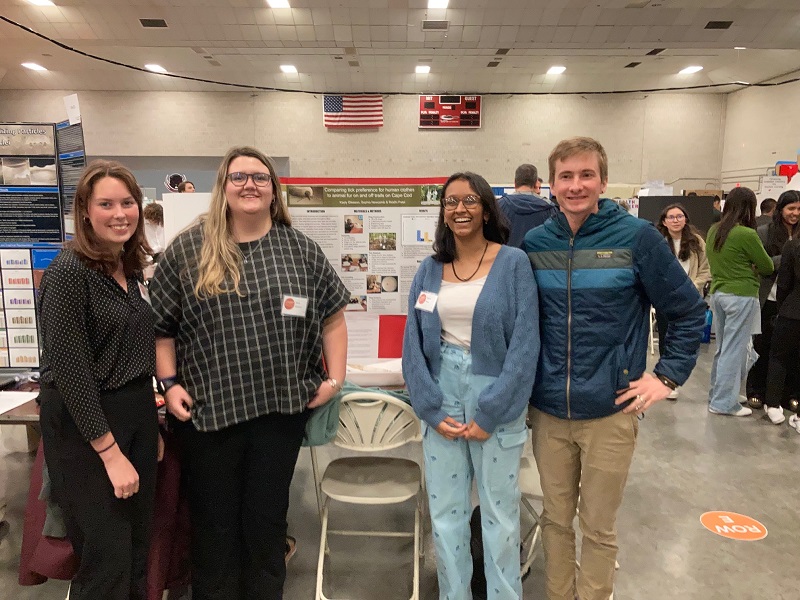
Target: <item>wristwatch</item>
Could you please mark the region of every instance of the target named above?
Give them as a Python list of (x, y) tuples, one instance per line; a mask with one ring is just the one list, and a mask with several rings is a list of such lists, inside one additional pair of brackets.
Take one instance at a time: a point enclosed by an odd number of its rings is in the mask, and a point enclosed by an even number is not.
[(177, 376), (173, 376), (158, 380), (157, 385), (158, 391), (164, 396), (168, 390), (174, 386), (179, 384)]
[(677, 389), (679, 386), (677, 383), (665, 376), (657, 373), (655, 373), (656, 378), (662, 383), (673, 391)]

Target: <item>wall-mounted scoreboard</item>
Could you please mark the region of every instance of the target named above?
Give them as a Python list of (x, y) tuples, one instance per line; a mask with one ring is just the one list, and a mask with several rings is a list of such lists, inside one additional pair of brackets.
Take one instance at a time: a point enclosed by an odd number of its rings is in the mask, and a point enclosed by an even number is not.
[(477, 95), (419, 95), (420, 111), (419, 128), (481, 128), (481, 96)]

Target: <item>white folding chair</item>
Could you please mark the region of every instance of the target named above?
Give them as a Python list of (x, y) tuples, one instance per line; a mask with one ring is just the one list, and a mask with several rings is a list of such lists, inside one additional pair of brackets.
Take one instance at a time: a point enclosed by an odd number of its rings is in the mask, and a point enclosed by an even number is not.
[[(372, 456), (362, 457), (338, 458), (329, 464), (322, 477), (320, 487), (322, 498), (322, 525), (317, 574), (316, 600), (331, 600), (323, 594), (323, 575), (325, 555), (329, 553), (328, 535), (379, 537), (412, 537), (414, 542), (412, 600), (418, 600), (421, 545), (422, 479), (420, 466), (414, 461), (400, 458)], [(410, 405), (387, 394), (375, 392), (352, 392), (341, 398), (340, 423), (334, 444), (342, 448), (358, 452), (373, 453), (394, 449), (411, 442), (421, 442), (421, 435), (419, 422)], [(330, 500), (359, 505), (384, 505), (401, 503), (416, 497), (413, 532), (360, 530), (328, 530)]]
[(525, 509), (520, 515), (526, 514), (532, 520), (533, 524), (522, 537), (521, 562), (521, 576), (525, 575), (531, 567), (538, 552), (538, 543), (541, 533), (540, 512), (535, 509), (532, 503), (543, 504), (543, 496), (538, 469), (533, 454), (527, 454), (522, 457), (520, 466), (519, 483), (521, 494), (521, 507)]

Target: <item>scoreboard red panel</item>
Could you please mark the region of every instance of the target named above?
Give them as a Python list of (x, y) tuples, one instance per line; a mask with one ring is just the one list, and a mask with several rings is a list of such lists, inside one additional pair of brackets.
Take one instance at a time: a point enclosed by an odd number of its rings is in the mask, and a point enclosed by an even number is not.
[(420, 111), (419, 128), (481, 128), (481, 96), (477, 95), (419, 95)]

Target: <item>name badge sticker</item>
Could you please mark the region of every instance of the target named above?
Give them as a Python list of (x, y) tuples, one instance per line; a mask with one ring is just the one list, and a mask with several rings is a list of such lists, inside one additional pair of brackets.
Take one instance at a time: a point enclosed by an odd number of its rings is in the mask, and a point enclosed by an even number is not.
[(141, 297), (149, 304), (152, 306), (152, 304), (147, 287), (141, 282), (137, 282)]
[(432, 313), (436, 305), (438, 298), (438, 294), (432, 292), (422, 291), (418, 297), (418, 298), (414, 308), (422, 310), (426, 312)]
[(282, 299), (282, 303), (281, 314), (284, 316), (296, 316), (305, 317), (307, 312), (308, 304), (308, 298), (298, 296), (284, 295)]

